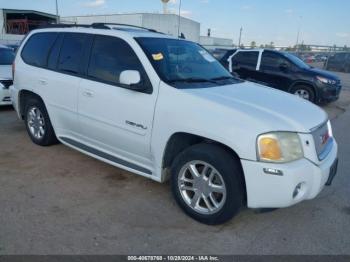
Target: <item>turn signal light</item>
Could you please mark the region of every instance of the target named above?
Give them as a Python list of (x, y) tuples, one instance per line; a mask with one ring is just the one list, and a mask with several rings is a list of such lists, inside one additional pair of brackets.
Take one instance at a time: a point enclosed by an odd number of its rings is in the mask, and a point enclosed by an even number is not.
[(259, 140), (260, 156), (261, 159), (276, 160), (280, 160), (282, 157), (282, 153), (280, 149), (279, 143), (275, 138), (269, 137), (264, 137)]

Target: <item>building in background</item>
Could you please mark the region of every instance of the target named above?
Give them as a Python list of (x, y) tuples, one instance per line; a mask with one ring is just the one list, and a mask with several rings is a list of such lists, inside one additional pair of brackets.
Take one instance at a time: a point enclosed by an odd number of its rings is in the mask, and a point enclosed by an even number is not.
[[(61, 23), (86, 24), (99, 23), (116, 23), (133, 25), (153, 29), (160, 32), (177, 37), (178, 33), (187, 39), (201, 44), (210, 49), (214, 49), (217, 47), (232, 47), (233, 43), (232, 39), (227, 39), (208, 36), (200, 36), (200, 23), (191, 19), (183, 17), (179, 17), (177, 14), (169, 13), (159, 14), (161, 13), (132, 13), (128, 14), (91, 15), (81, 16), (60, 17)], [(56, 15), (33, 10), (0, 9), (0, 26), (1, 30), (0, 35), (0, 44), (18, 44), (29, 31), (37, 28), (43, 25), (48, 24), (56, 23), (57, 19)], [(178, 27), (180, 21), (180, 31)]]
[(200, 36), (200, 44), (204, 46), (208, 49), (223, 48), (232, 48), (233, 46), (233, 40), (231, 39), (225, 38), (221, 38), (209, 36)]
[(29, 10), (0, 9), (0, 26), (1, 30), (0, 35), (0, 44), (15, 44), (22, 40), (25, 34), (34, 29), (44, 24), (53, 23), (57, 22), (57, 18), (55, 15), (37, 11)]
[(99, 15), (75, 16), (65, 17), (61, 17), (61, 22), (66, 23), (88, 24), (100, 22), (105, 23), (117, 23), (133, 25), (153, 29), (160, 32), (174, 36), (178, 36), (178, 31), (179, 19), (180, 21), (180, 28), (179, 32), (184, 35), (186, 39), (188, 39), (192, 41), (199, 42), (200, 38), (200, 23), (190, 19), (181, 16), (180, 20), (178, 15), (174, 14), (140, 13), (133, 13), (131, 14), (121, 14)]

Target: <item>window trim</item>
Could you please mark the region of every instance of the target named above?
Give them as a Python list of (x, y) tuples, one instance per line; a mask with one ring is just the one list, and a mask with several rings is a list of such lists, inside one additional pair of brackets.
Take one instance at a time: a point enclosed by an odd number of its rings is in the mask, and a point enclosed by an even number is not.
[(229, 62), (229, 72), (233, 73), (233, 67), (232, 58), (238, 54), (238, 53), (243, 52), (257, 52), (258, 54), (258, 58), (255, 70), (258, 71), (259, 71), (261, 62), (261, 57), (264, 50), (256, 50), (246, 49), (248, 50), (241, 49), (237, 49), (232, 55), (227, 58), (228, 64)]
[[(265, 52), (267, 55), (271, 55), (271, 54), (275, 55), (280, 58), (286, 61), (291, 65), (295, 66), (294, 63), (293, 63), (286, 57), (276, 52), (272, 52), (267, 50), (263, 52), (261, 56), (261, 61), (260, 70), (261, 70), (265, 69), (261, 67), (263, 67), (262, 63), (263, 61), (263, 56)], [(274, 69), (278, 69), (276, 68), (278, 67), (274, 68)]]

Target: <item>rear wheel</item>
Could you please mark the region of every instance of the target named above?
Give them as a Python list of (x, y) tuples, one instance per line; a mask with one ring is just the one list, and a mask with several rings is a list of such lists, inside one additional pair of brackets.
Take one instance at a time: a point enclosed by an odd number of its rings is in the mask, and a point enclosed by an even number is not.
[(50, 120), (48, 114), (44, 105), (40, 100), (36, 99), (31, 99), (26, 103), (25, 112), (25, 118), (26, 128), (29, 135), (32, 141), (36, 144), (43, 146), (48, 146), (54, 144), (58, 142), (56, 137)]
[(304, 99), (314, 103), (315, 101), (315, 93), (313, 89), (311, 87), (303, 85), (298, 85), (294, 87), (293, 87), (290, 92), (295, 95), (300, 97)]
[(242, 179), (243, 175), (240, 165), (239, 160), (230, 154), (224, 149), (217, 145), (205, 144), (199, 144), (190, 147), (178, 155), (174, 161), (171, 168), (172, 176), (172, 191), (175, 198), (180, 207), (192, 218), (206, 224), (218, 224), (226, 222), (238, 213), (244, 202), (244, 192)]

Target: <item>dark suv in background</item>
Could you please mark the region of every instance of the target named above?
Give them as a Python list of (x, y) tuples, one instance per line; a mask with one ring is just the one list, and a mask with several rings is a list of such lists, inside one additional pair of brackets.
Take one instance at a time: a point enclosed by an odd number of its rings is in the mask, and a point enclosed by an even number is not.
[(350, 52), (341, 52), (343, 53), (338, 53), (330, 57), (329, 57), (328, 61), (326, 61), (325, 65), (325, 69), (330, 70), (338, 71), (341, 72), (350, 73)]
[(311, 67), (295, 56), (286, 52), (281, 52), (273, 50), (263, 49), (239, 49), (237, 50), (228, 50), (227, 54), (223, 55), (220, 61), (232, 74), (237, 75), (241, 78), (250, 81), (255, 82), (291, 93), (297, 95), (314, 103), (325, 103), (334, 101), (338, 99), (341, 89), (341, 84), (340, 80), (336, 75), (329, 72)]

